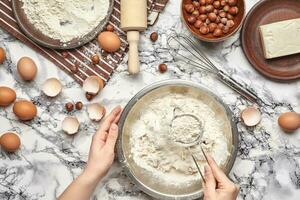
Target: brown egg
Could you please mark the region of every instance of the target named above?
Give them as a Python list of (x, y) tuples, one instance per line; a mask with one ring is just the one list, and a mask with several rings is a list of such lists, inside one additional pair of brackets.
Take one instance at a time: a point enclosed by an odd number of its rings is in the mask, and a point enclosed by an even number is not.
[(24, 121), (33, 119), (37, 114), (37, 109), (35, 105), (30, 101), (24, 100), (20, 100), (16, 102), (15, 103), (13, 107), (13, 111), (14, 113), (19, 119)]
[(16, 94), (14, 90), (8, 87), (2, 86), (0, 88), (0, 106), (7, 106), (14, 102), (16, 98)]
[(299, 114), (295, 112), (288, 112), (281, 114), (279, 118), (278, 119), (278, 123), (281, 128), (286, 132), (290, 133), (295, 131), (296, 129), (300, 128), (300, 114)]
[(10, 153), (17, 151), (19, 148), (21, 143), (20, 140), (19, 136), (17, 134), (10, 132), (6, 132), (8, 133), (4, 133), (0, 138), (0, 145), (2, 149), (8, 152), (12, 152)]
[(1, 47), (0, 48), (0, 64), (3, 64), (4, 60), (5, 60), (6, 56), (5, 50)]
[(19, 74), (22, 79), (26, 81), (30, 81), (34, 79), (36, 75), (37, 71), (37, 67), (35, 63), (31, 58), (27, 57), (23, 57), (18, 61), (17, 65), (17, 69)]
[(115, 52), (120, 48), (121, 42), (119, 36), (113, 32), (108, 31), (104, 31), (98, 35), (98, 42), (100, 46), (103, 50), (111, 53)]

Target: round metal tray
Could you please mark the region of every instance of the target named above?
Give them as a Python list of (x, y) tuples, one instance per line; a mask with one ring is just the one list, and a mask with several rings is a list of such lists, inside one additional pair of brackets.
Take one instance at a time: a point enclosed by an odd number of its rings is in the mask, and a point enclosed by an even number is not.
[(109, 0), (110, 4), (109, 3), (109, 8), (106, 16), (93, 30), (84, 36), (80, 38), (75, 38), (70, 41), (66, 43), (63, 43), (58, 40), (53, 39), (45, 35), (34, 27), (34, 25), (29, 22), (23, 8), (23, 2), (19, 0), (12, 0), (12, 9), (15, 16), (17, 22), (19, 26), (23, 32), (28, 38), (32, 40), (38, 44), (48, 48), (59, 49), (70, 49), (79, 47), (87, 43), (95, 38), (98, 33), (102, 31), (107, 23), (108, 22), (113, 10), (114, 4), (114, 0)]
[(154, 198), (168, 200), (174, 199), (179, 200), (190, 200), (202, 197), (203, 196), (202, 187), (200, 180), (186, 187), (177, 187), (165, 184), (154, 179), (152, 175), (145, 170), (137, 165), (130, 156), (130, 133), (131, 125), (139, 116), (140, 110), (149, 104), (154, 99), (166, 94), (175, 93), (190, 95), (201, 100), (201, 101), (205, 102), (221, 117), (225, 119), (224, 128), (224, 133), (229, 142), (228, 149), (230, 156), (223, 166), (219, 166), (224, 170), (227, 175), (230, 171), (236, 158), (238, 143), (238, 133), (236, 123), (234, 120), (232, 113), (226, 105), (214, 94), (209, 90), (197, 84), (188, 81), (178, 80), (168, 80), (166, 81), (158, 82), (143, 89), (132, 98), (123, 110), (119, 124), (119, 136), (117, 144), (117, 152), (119, 161), (128, 177), (143, 191)]

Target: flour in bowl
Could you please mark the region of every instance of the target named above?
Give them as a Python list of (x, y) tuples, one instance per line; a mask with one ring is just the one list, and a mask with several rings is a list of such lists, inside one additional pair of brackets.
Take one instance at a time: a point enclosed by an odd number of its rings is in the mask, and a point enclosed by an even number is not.
[(106, 16), (108, 12), (109, 8), (109, 0), (41, 0), (21, 0), (23, 3), (23, 8), (26, 15), (29, 21), (33, 24), (35, 28), (42, 32), (45, 35), (53, 39), (56, 39), (62, 42), (68, 42), (75, 38), (80, 38), (84, 36), (94, 29)]
[[(138, 119), (133, 123), (130, 135), (131, 155), (135, 163), (152, 174), (156, 179), (165, 181), (171, 184), (178, 185), (186, 184), (200, 179), (197, 169), (191, 157), (192, 152), (202, 169), (206, 163), (205, 158), (198, 143), (188, 148), (177, 143), (176, 140), (192, 141), (201, 130), (203, 135), (200, 141), (204, 150), (210, 154), (216, 161), (220, 165), (224, 164), (230, 154), (229, 153), (227, 147), (228, 142), (223, 132), (224, 121), (218, 118), (213, 110), (207, 105), (200, 100), (190, 96), (185, 96), (181, 94), (169, 94), (159, 98), (155, 99), (142, 110)], [(184, 116), (177, 118), (173, 116)]]

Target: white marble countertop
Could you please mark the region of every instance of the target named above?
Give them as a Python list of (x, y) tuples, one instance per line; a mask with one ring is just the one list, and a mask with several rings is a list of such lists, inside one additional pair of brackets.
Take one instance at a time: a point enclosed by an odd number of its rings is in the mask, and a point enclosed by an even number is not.
[[(8, 154), (0, 150), (0, 200), (17, 200), (21, 199), (32, 200), (48, 200), (55, 199), (80, 172), (84, 166), (86, 161), (91, 138), (98, 124), (90, 121), (87, 116), (86, 108), (79, 112), (74, 113), (81, 121), (80, 132), (73, 137), (65, 135), (61, 130), (60, 125), (62, 120), (67, 114), (64, 110), (65, 103), (69, 101), (80, 101), (88, 103), (80, 86), (53, 64), (24, 45), (0, 29), (0, 45), (6, 49), (8, 59), (0, 68), (0, 84), (14, 88), (17, 92), (18, 98), (34, 99), (38, 107), (38, 116), (32, 121), (24, 123), (17, 120), (11, 110), (12, 106), (0, 110), (0, 133), (8, 131), (16, 131), (20, 135), (22, 142), (21, 150), (14, 154)], [(267, 79), (261, 75), (251, 67), (244, 55), (240, 45), (239, 34), (237, 34), (225, 42), (217, 44), (200, 44), (208, 56), (234, 77), (247, 83), (265, 100), (273, 103), (272, 106), (265, 106), (261, 123), (254, 128), (246, 128), (239, 121), (240, 143), (238, 149), (238, 156), (230, 175), (235, 182), (240, 184), (241, 188), (239, 199), (252, 200), (252, 199), (279, 200), (285, 199), (294, 200), (299, 199), (300, 193), (300, 130), (292, 135), (287, 135), (282, 132), (277, 124), (278, 115), (282, 112), (290, 110), (300, 112), (300, 80), (289, 83), (277, 83)], [(248, 103), (231, 90), (226, 87), (209, 75), (187, 66), (181, 66), (169, 55), (166, 43), (166, 36), (173, 32), (186, 32), (184, 25), (180, 22), (179, 0), (171, 0), (157, 23), (143, 34), (140, 49), (142, 65), (140, 74), (135, 77), (129, 76), (126, 70), (125, 62), (118, 68), (105, 88), (93, 101), (102, 103), (108, 111), (118, 104), (125, 105), (134, 94), (144, 87), (156, 81), (168, 79), (185, 79), (202, 84), (211, 89), (227, 103), (237, 118), (240, 112)], [(93, 199), (109, 199), (124, 200), (151, 199), (130, 182), (116, 161), (108, 175), (99, 183)], [(26, 55), (34, 59), (39, 67), (38, 75), (34, 81), (30, 83), (22, 82), (16, 72), (16, 63), (19, 58)], [(58, 77), (64, 85), (63, 93), (58, 97), (50, 100), (41, 94), (41, 84), (48, 77)], [(166, 62), (169, 69), (165, 74), (160, 74), (157, 69), (158, 64)], [(154, 44), (149, 40), (149, 36), (152, 31), (159, 32), (159, 40)], [(247, 0), (247, 11), (258, 0)]]

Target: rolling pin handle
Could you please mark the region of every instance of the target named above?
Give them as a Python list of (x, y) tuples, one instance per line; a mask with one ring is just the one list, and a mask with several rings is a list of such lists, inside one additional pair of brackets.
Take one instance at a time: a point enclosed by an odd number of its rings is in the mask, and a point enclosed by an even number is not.
[(139, 32), (140, 31), (128, 31), (127, 34), (127, 40), (129, 44), (128, 66), (128, 70), (130, 74), (137, 74), (140, 70), (140, 66), (138, 52), (139, 33)]

